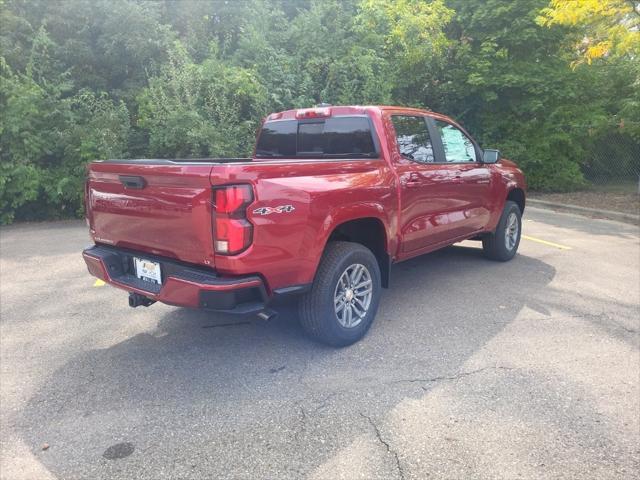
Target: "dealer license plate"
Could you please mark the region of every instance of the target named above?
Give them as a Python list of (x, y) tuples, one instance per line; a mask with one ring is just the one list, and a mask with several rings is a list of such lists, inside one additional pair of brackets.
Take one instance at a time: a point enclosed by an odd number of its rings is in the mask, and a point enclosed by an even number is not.
[(151, 261), (134, 257), (134, 263), (136, 272), (136, 276), (140, 279), (158, 284), (162, 283), (161, 275), (161, 271), (160, 264), (156, 262)]

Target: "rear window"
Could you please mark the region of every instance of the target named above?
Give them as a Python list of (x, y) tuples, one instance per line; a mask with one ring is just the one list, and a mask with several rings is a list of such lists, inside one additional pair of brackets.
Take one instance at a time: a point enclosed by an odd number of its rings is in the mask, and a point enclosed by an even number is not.
[(256, 157), (344, 157), (365, 157), (369, 158), (378, 156), (372, 134), (369, 118), (365, 116), (343, 116), (319, 120), (315, 119), (309, 121), (285, 120), (265, 122), (259, 137), (256, 149)]

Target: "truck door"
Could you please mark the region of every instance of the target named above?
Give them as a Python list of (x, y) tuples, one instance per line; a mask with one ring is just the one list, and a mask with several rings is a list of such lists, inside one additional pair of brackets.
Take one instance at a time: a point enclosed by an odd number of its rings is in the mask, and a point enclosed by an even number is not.
[(460, 224), (464, 222), (464, 215), (467, 199), (459, 187), (459, 171), (455, 166), (445, 161), (441, 139), (433, 137), (436, 131), (433, 127), (429, 129), (426, 116), (407, 114), (392, 114), (390, 119), (395, 131), (396, 148), (392, 150), (391, 156), (400, 182), (400, 225), (402, 242), (400, 255), (416, 253), (431, 246), (446, 242), (460, 235)]
[(449, 170), (454, 175), (455, 191), (454, 196), (459, 199), (456, 227), (455, 231), (456, 235), (466, 235), (482, 229), (489, 222), (490, 216), (489, 202), (491, 173), (490, 166), (481, 162), (481, 151), (469, 135), (456, 125), (438, 118), (428, 118), (428, 123), (432, 132), (438, 132), (433, 135), (436, 151), (441, 150)]

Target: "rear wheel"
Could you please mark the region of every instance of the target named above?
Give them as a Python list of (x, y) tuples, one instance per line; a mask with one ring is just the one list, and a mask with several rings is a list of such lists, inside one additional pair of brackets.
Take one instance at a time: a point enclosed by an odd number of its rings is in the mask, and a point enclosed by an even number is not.
[(514, 257), (517, 251), (520, 242), (522, 226), (521, 221), (521, 213), (517, 204), (512, 201), (507, 201), (502, 214), (495, 231), (490, 234), (486, 234), (483, 238), (483, 247), (485, 255), (492, 260), (503, 261), (507, 261)]
[(326, 249), (317, 272), (311, 291), (304, 295), (300, 302), (300, 320), (303, 327), (310, 336), (324, 343), (334, 346), (344, 346), (352, 344), (364, 336), (373, 322), (378, 308), (381, 285), (381, 277), (378, 263), (372, 252), (360, 244), (348, 242), (330, 242)]

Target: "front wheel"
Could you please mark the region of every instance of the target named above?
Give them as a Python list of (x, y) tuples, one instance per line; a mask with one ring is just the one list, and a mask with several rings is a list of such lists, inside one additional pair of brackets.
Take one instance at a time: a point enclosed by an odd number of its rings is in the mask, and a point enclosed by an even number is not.
[(511, 259), (515, 256), (520, 242), (522, 226), (520, 207), (514, 201), (507, 201), (502, 214), (495, 231), (490, 234), (486, 234), (483, 238), (483, 249), (486, 256), (492, 260), (503, 261), (507, 261)]
[(381, 288), (381, 278), (379, 266), (375, 257), (371, 251), (360, 244), (348, 242), (330, 242), (326, 248), (311, 289), (300, 301), (300, 321), (307, 334), (324, 343), (337, 347), (349, 345), (361, 339), (369, 329), (377, 312)]

